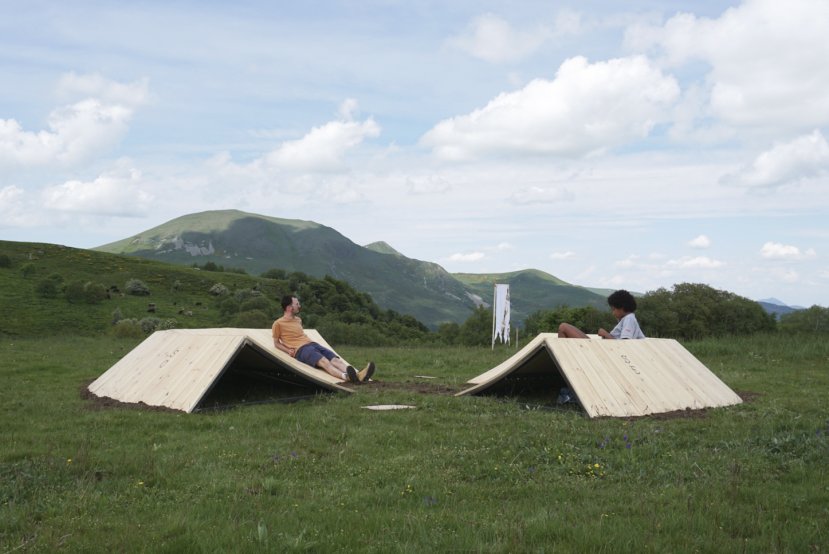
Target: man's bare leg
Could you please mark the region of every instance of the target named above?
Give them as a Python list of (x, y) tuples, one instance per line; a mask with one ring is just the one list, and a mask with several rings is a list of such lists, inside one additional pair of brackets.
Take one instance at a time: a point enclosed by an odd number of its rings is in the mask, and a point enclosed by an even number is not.
[(579, 329), (572, 325), (567, 323), (563, 323), (559, 325), (558, 333), (558, 337), (563, 338), (581, 338), (585, 339), (589, 338), (586, 334)]
[(323, 357), (318, 361), (317, 366), (336, 378), (348, 381), (347, 374), (348, 365), (340, 358), (336, 357), (329, 361), (329, 360)]

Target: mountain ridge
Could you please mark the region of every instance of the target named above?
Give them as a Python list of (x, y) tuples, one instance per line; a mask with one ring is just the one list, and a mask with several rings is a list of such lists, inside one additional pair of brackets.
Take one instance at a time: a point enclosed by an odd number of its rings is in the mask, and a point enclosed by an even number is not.
[(97, 247), (92, 250), (140, 257), (184, 265), (214, 263), (260, 274), (270, 269), (300, 272), (317, 277), (328, 275), (347, 282), (359, 290), (368, 293), (382, 307), (413, 316), (433, 329), (446, 322), (463, 323), (478, 306), (488, 306), (491, 302), (490, 280), (494, 278), (518, 287), (512, 293), (513, 319), (519, 321), (537, 309), (551, 309), (560, 305), (605, 307), (605, 298), (582, 287), (570, 284), (540, 270), (530, 269), (498, 274), (451, 274), (437, 263), (408, 258), (382, 240), (362, 247), (332, 228), (316, 222), (267, 216), (235, 210), (216, 210), (184, 215), (130, 237)]

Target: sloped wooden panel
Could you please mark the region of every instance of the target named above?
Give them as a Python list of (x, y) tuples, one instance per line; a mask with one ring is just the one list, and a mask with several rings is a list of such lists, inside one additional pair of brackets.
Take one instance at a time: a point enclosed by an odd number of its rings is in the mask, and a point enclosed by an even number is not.
[[(352, 391), (340, 385), (341, 381), (324, 372), (301, 363), (275, 348), (269, 330), (224, 328), (220, 329), (188, 329), (156, 331), (87, 387), (95, 396), (106, 397), (128, 403), (142, 402), (151, 406), (162, 406), (190, 413), (243, 349), (255, 348), (264, 359), (264, 363), (293, 373), (314, 384), (330, 390)], [(315, 330), (308, 330), (309, 336), (322, 344), (328, 345)]]
[(615, 340), (560, 339), (552, 334), (540, 335), (515, 355), (495, 368), (469, 381), (472, 386), (457, 395), (480, 393), (508, 375), (522, 370), (522, 366), (534, 361), (538, 365), (538, 354), (544, 351), (548, 352), (547, 371), (558, 371), (578, 397), (580, 403), (589, 417), (608, 416), (617, 417), (636, 416), (680, 410), (733, 405), (741, 403), (741, 399), (713, 373), (676, 341), (670, 339)]

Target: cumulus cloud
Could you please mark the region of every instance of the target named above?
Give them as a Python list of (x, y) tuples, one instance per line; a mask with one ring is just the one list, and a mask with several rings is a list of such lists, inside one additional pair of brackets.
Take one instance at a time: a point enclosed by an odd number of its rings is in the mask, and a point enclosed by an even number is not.
[(449, 261), (456, 262), (473, 262), (478, 261), (485, 258), (485, 254), (481, 252), (472, 252), (470, 253), (457, 253), (453, 254), (447, 258)]
[(829, 18), (829, 4), (823, 0), (793, 0), (783, 3), (773, 0), (746, 0), (741, 4), (725, 11), (716, 19), (699, 17), (686, 13), (677, 14), (661, 26), (637, 25), (629, 28), (626, 34), (627, 45), (636, 50), (653, 51), (663, 56), (663, 63), (668, 66), (680, 66), (689, 62), (700, 61), (709, 65), (707, 109), (710, 115), (736, 126), (764, 126), (795, 129), (829, 123), (829, 95), (824, 94), (829, 87), (829, 66), (824, 62), (829, 56), (829, 41), (825, 41), (826, 23)]
[(582, 156), (646, 137), (657, 123), (664, 120), (671, 106), (679, 96), (679, 86), (673, 77), (665, 75), (642, 56), (591, 63), (582, 57), (569, 58), (560, 66), (554, 80), (536, 79), (517, 92), (501, 93), (484, 107), (468, 114), (441, 121), (421, 138), (421, 143), (442, 159), (463, 160), (487, 156), (518, 154)]
[(574, 196), (572, 192), (554, 187), (549, 187), (531, 186), (526, 188), (516, 191), (510, 196), (510, 202), (517, 204), (551, 204), (573, 200)]
[(456, 47), (477, 58), (494, 63), (514, 61), (525, 57), (535, 51), (550, 35), (550, 31), (543, 27), (538, 27), (531, 30), (521, 31), (514, 29), (505, 19), (490, 13), (476, 17), (461, 34), (453, 38), (449, 42)]
[(566, 251), (564, 252), (555, 252), (550, 255), (550, 258), (556, 260), (565, 260), (573, 258), (576, 254), (572, 251)]
[(62, 184), (45, 189), (42, 194), (44, 207), (59, 211), (101, 215), (135, 217), (145, 215), (154, 197), (141, 189), (142, 181), (141, 173), (135, 169), (126, 170), (102, 175), (91, 181), (70, 180)]
[(121, 83), (107, 79), (99, 74), (90, 74), (80, 75), (73, 72), (63, 75), (59, 80), (57, 90), (61, 96), (95, 97), (106, 103), (135, 107), (145, 104), (150, 99), (149, 82), (146, 78), (130, 83)]
[(798, 260), (815, 257), (816, 253), (813, 248), (803, 251), (796, 246), (773, 242), (766, 242), (762, 247), (760, 253), (763, 258), (768, 259)]
[(79, 163), (108, 150), (117, 144), (126, 132), (135, 111), (147, 98), (147, 81), (129, 84), (123, 84), (107, 80), (99, 76), (88, 77), (71, 74), (62, 78), (58, 88), (68, 93), (83, 93), (91, 96), (53, 110), (47, 120), (48, 130), (27, 131), (14, 119), (0, 120), (0, 165), (31, 166), (53, 164), (71, 165)]
[(751, 187), (774, 187), (796, 182), (802, 179), (823, 175), (829, 171), (829, 144), (818, 129), (809, 134), (801, 136), (789, 142), (776, 144), (770, 149), (762, 153), (750, 164), (744, 167), (738, 172), (724, 176), (722, 181), (727, 184), (734, 184)]
[(0, 189), (0, 228), (7, 227), (14, 227), (24, 225), (27, 221), (26, 211), (24, 204), (25, 194), (22, 188), (12, 185)]
[(702, 234), (689, 241), (688, 244), (690, 247), (698, 249), (705, 249), (709, 247), (711, 243), (710, 239), (706, 235)]
[(294, 171), (306, 171), (323, 172), (339, 170), (343, 168), (345, 154), (368, 138), (379, 136), (380, 128), (371, 117), (363, 121), (355, 121), (352, 116), (356, 110), (356, 101), (349, 99), (342, 104), (340, 110), (340, 120), (329, 122), (313, 129), (300, 139), (283, 143), (264, 157), (265, 165), (273, 168)]
[(725, 266), (724, 262), (704, 256), (700, 256), (696, 257), (684, 257), (666, 262), (666, 266), (670, 268), (689, 269), (715, 269)]

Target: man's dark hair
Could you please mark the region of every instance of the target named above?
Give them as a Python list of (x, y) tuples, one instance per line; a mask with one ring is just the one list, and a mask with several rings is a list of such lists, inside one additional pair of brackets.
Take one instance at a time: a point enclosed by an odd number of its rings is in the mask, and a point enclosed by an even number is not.
[(613, 308), (621, 309), (628, 313), (632, 313), (636, 311), (637, 305), (635, 298), (632, 294), (625, 290), (618, 290), (607, 297), (608, 304)]
[(291, 305), (293, 301), (294, 295), (286, 295), (282, 297), (281, 301), (281, 305), (284, 311), (287, 307)]

